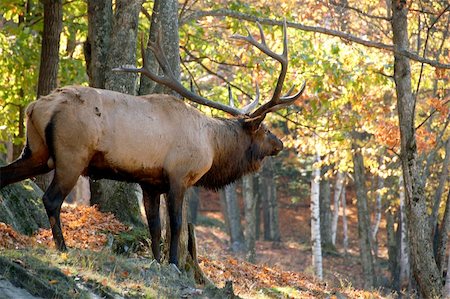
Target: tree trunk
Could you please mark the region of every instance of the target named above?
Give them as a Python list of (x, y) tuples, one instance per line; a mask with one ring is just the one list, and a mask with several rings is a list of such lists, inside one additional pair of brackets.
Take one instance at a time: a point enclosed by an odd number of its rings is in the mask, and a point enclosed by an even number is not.
[(340, 199), (341, 197), (344, 184), (344, 173), (340, 171), (338, 171), (336, 176), (336, 180), (335, 185), (333, 197), (333, 209), (332, 220), (331, 233), (332, 243), (334, 247), (336, 246), (336, 242), (337, 228), (339, 216), (340, 204)]
[(250, 262), (255, 262), (255, 247), (256, 225), (256, 205), (254, 193), (254, 175), (248, 175), (243, 178), (243, 195), (245, 207), (245, 218), (246, 222), (245, 231), (245, 236), (247, 252), (247, 260)]
[(320, 214), (320, 223), (322, 250), (326, 252), (331, 252), (335, 251), (335, 249), (332, 240), (332, 229), (331, 198), (331, 194), (330, 181), (325, 176), (330, 166), (326, 166), (321, 169), (320, 192), (319, 191)]
[(196, 224), (197, 222), (198, 213), (198, 209), (200, 197), (199, 188), (197, 187), (193, 187), (188, 190), (188, 194), (186, 197), (187, 203), (188, 201), (188, 223)]
[[(313, 169), (311, 184), (311, 232), (312, 254), (312, 259), (314, 271), (315, 275), (320, 279), (323, 279), (322, 258), (321, 238), (320, 231), (320, 205), (319, 201), (320, 195), (320, 167), (316, 165), (312, 167)], [(316, 162), (320, 164), (320, 157), (318, 153)]]
[[(60, 35), (62, 30), (63, 8), (62, 0), (44, 0), (44, 23), (42, 40), (40, 64), (39, 71), (38, 86), (37, 97), (48, 95), (51, 91), (57, 87), (58, 83), (59, 57)], [(36, 183), (44, 192), (50, 184), (53, 177), (53, 171), (47, 174), (38, 176), (36, 179)]]
[(89, 86), (99, 88), (105, 88), (105, 76), (108, 70), (107, 67), (107, 59), (110, 47), (113, 15), (112, 4), (112, 0), (88, 0), (88, 37), (84, 47), (87, 72), (89, 79)]
[(262, 171), (260, 174), (260, 186), (262, 189), (261, 196), (262, 196), (264, 224), (264, 239), (276, 242), (281, 242), (281, 237), (279, 227), (279, 220), (278, 207), (276, 187), (276, 183), (274, 178), (273, 163), (273, 159), (269, 156), (265, 161)]
[(348, 227), (347, 216), (346, 205), (347, 207), (346, 198), (346, 192), (345, 183), (344, 181), (344, 186), (342, 190), (341, 203), (342, 207), (343, 219), (343, 242), (344, 252), (346, 256), (348, 252), (348, 244), (349, 246), (348, 237)]
[(367, 200), (367, 192), (365, 180), (365, 173), (363, 157), (361, 150), (356, 144), (355, 141), (352, 146), (353, 154), (354, 174), (356, 191), (358, 214), (358, 228), (360, 247), (360, 254), (363, 271), (364, 281), (364, 288), (373, 288), (375, 280), (374, 265), (371, 250), (370, 226), (369, 215)]
[(433, 255), (432, 232), (429, 221), (423, 182), (420, 176), (420, 169), (417, 163), (417, 149), (415, 131), (415, 110), (416, 100), (412, 93), (411, 84), (411, 71), (409, 59), (399, 53), (409, 50), (407, 14), (408, 8), (406, 1), (392, 0), (392, 16), (391, 23), (393, 31), (393, 44), (396, 51), (394, 55), (394, 78), (396, 89), (401, 145), (401, 157), (405, 190), (408, 221), (410, 247), (414, 276), (417, 282), (420, 293), (427, 298), (436, 298), (441, 297), (442, 293), (441, 277)]
[(449, 175), (450, 153), (450, 138), (445, 143), (445, 156), (444, 160), (442, 164), (442, 172), (440, 176), (439, 183), (434, 195), (433, 201), (433, 205), (432, 214), (430, 222), (431, 228), (433, 229), (437, 226), (438, 220), (439, 208), (441, 203), (441, 199), (444, 192), (445, 186), (449, 179)]
[[(163, 1), (159, 0), (155, 0), (154, 3), (148, 43), (155, 42), (158, 30), (160, 30), (162, 35), (162, 48), (165, 49), (165, 54), (172, 70), (176, 76), (181, 77), (180, 65), (179, 46), (178, 19), (178, 1), (172, 0), (167, 0)], [(142, 95), (153, 93), (159, 93), (172, 94), (177, 95), (174, 91), (167, 87), (155, 83), (144, 76), (141, 76), (140, 83), (139, 94)], [(147, 45), (146, 56), (151, 70), (158, 74), (159, 66), (151, 51)]]
[(409, 284), (410, 276), (409, 252), (408, 231), (408, 226), (405, 208), (405, 194), (403, 185), (404, 185), (402, 176), (400, 176), (399, 183), (399, 200), (400, 198), (399, 224), (398, 229), (400, 230), (399, 234), (400, 238), (399, 247), (399, 289)]
[(42, 40), (41, 57), (39, 70), (38, 89), (37, 96), (48, 95), (52, 90), (56, 88), (58, 84), (57, 81), (59, 66), (59, 58), (60, 36), (62, 29), (63, 5), (61, 0), (44, 0), (44, 24)]
[(375, 199), (376, 203), (375, 212), (375, 219), (374, 224), (371, 231), (371, 235), (374, 255), (376, 260), (378, 256), (378, 233), (381, 220), (382, 199), (381, 190), (384, 186), (384, 179), (378, 175), (377, 190), (375, 193), (376, 198)]
[[(138, 26), (138, 17), (142, 4), (142, 0), (135, 0), (131, 1), (119, 0), (116, 3), (112, 26), (111, 36), (109, 40), (105, 37), (93, 36), (89, 38), (91, 45), (91, 61), (89, 64), (92, 70), (97, 67), (101, 67), (106, 55), (105, 78), (104, 87), (107, 89), (130, 94), (135, 94), (136, 88), (136, 75), (113, 72), (110, 69), (123, 65), (134, 64), (136, 59), (136, 38)], [(139, 226), (143, 225), (141, 219), (138, 199), (136, 189), (138, 185), (106, 180), (101, 180), (96, 182), (91, 182), (91, 204), (97, 204), (101, 211), (106, 211), (115, 213), (119, 220)], [(106, 34), (110, 27), (106, 23), (112, 21), (105, 19), (110, 16), (109, 3), (104, 5), (94, 2), (89, 5), (90, 13), (98, 14), (89, 18), (94, 21), (99, 21), (90, 25), (89, 33), (94, 34)], [(94, 73), (100, 76), (104, 75), (96, 72), (91, 71), (92, 81), (93, 84), (101, 84), (101, 78), (94, 78)], [(102, 46), (107, 47), (109, 43), (109, 48), (104, 51), (97, 49)], [(101, 28), (91, 28), (99, 24)]]
[(398, 250), (396, 238), (395, 225), (394, 215), (392, 213), (391, 209), (387, 209), (385, 213), (386, 219), (387, 246), (388, 252), (388, 267), (391, 274), (391, 285), (393, 285), (395, 290), (398, 291), (400, 290), (394, 286), (399, 286), (398, 271), (398, 256), (397, 252)]
[(222, 200), (226, 211), (226, 215), (228, 228), (230, 239), (230, 246), (233, 252), (245, 252), (245, 243), (244, 236), (241, 223), (241, 218), (236, 191), (236, 184), (230, 184), (225, 187), (221, 193)]

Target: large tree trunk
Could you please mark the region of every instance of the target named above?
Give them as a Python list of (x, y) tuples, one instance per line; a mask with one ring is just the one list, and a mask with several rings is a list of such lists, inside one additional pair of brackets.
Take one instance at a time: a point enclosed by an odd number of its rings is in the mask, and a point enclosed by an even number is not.
[(89, 86), (99, 88), (105, 88), (105, 77), (107, 70), (107, 60), (110, 47), (113, 15), (112, 4), (112, 0), (88, 0), (88, 37), (84, 46), (84, 50), (87, 70), (89, 81)]
[[(163, 1), (159, 0), (155, 0), (154, 2), (152, 18), (148, 43), (155, 42), (157, 31), (160, 30), (162, 35), (162, 48), (164, 51), (171, 68), (174, 74), (179, 77), (181, 76), (180, 66), (179, 45), (178, 18), (178, 1), (172, 0), (167, 0)], [(146, 76), (141, 76), (139, 92), (140, 95), (154, 93), (177, 94), (169, 88), (156, 83), (150, 80)], [(158, 74), (159, 66), (148, 46), (145, 54), (149, 63), (149, 67)]]
[[(321, 224), (320, 213), (320, 205), (319, 201), (320, 195), (320, 166), (313, 166), (313, 169), (311, 183), (311, 232), (312, 254), (312, 259), (314, 271), (315, 275), (320, 279), (323, 279), (322, 258), (322, 252), (321, 241), (320, 228)], [(320, 161), (320, 157), (317, 153), (317, 158), (316, 162), (319, 163)]]
[(367, 200), (367, 192), (365, 178), (365, 173), (363, 157), (361, 150), (354, 142), (352, 146), (353, 154), (354, 174), (356, 191), (358, 214), (358, 227), (360, 246), (360, 254), (363, 271), (364, 281), (364, 288), (370, 288), (374, 286), (375, 279), (374, 266), (371, 250), (372, 246), (371, 247), (370, 229), (369, 214)]
[[(90, 23), (89, 34), (101, 34), (89, 36), (89, 41), (91, 45), (90, 60), (89, 66), (92, 84), (97, 84), (102, 87), (102, 71), (104, 71), (104, 88), (130, 94), (135, 94), (136, 90), (136, 75), (119, 73), (111, 71), (112, 68), (135, 63), (136, 57), (136, 38), (138, 26), (138, 18), (142, 3), (142, 0), (136, 0), (130, 1), (124, 0), (116, 1), (114, 16), (112, 20), (106, 19), (111, 16), (110, 3), (105, 4), (94, 1), (89, 4), (89, 13), (93, 14), (89, 19), (94, 23)], [(136, 191), (137, 185), (132, 185), (122, 182), (118, 182), (107, 180), (99, 180), (91, 183), (91, 204), (97, 204), (101, 211), (113, 212), (122, 221), (135, 225), (142, 226), (142, 221), (139, 211), (139, 204)], [(111, 36), (109, 40), (104, 36), (110, 29), (108, 22), (112, 23)], [(109, 47), (107, 49), (99, 49), (102, 47)], [(105, 61), (106, 54), (106, 65), (102, 65)], [(100, 67), (100, 72), (95, 68)], [(101, 26), (98, 28), (92, 28), (96, 26)], [(94, 75), (100, 76), (98, 79)]]
[[(59, 58), (60, 36), (62, 30), (63, 8), (62, 0), (44, 0), (44, 24), (42, 40), (41, 53), (39, 72), (37, 97), (47, 95), (58, 86), (58, 82)], [(42, 190), (46, 190), (50, 183), (53, 177), (53, 172), (36, 177), (36, 183)]]
[(420, 168), (417, 163), (417, 148), (415, 132), (415, 110), (416, 100), (412, 93), (411, 86), (411, 71), (409, 59), (400, 53), (409, 49), (407, 16), (408, 8), (406, 1), (392, 0), (392, 17), (391, 21), (393, 32), (393, 42), (395, 51), (394, 70), (394, 78), (396, 89), (401, 145), (401, 157), (406, 198), (406, 205), (408, 220), (410, 251), (414, 275), (421, 293), (425, 298), (439, 298), (442, 294), (442, 287), (441, 276), (434, 258), (432, 242), (432, 232), (429, 221), (423, 182), (420, 176)]

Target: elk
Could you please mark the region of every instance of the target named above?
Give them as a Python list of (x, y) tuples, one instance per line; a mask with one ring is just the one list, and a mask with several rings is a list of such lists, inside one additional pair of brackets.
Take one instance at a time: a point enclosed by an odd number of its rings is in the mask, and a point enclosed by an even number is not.
[(272, 98), (255, 110), (258, 98), (244, 109), (239, 109), (206, 99), (185, 88), (175, 77), (160, 46), (160, 36), (151, 48), (163, 72), (161, 76), (151, 72), (143, 55), (143, 68), (121, 67), (118, 71), (140, 73), (159, 83), (167, 86), (186, 98), (196, 103), (218, 109), (231, 114), (232, 118), (214, 118), (207, 116), (174, 96), (157, 94), (141, 96), (135, 96), (89, 87), (71, 86), (60, 88), (30, 104), (27, 109), (27, 140), (21, 156), (15, 161), (0, 169), (0, 188), (15, 182), (54, 170), (54, 178), (44, 194), (43, 201), (49, 220), (56, 248), (62, 251), (67, 250), (62, 233), (60, 218), (61, 205), (81, 174), (96, 179), (105, 178), (139, 183), (143, 191), (143, 200), (151, 238), (151, 247), (155, 259), (160, 261), (160, 247), (161, 227), (159, 215), (160, 195), (167, 194), (171, 234), (169, 262), (178, 265), (178, 245), (181, 227), (182, 205), (185, 192), (190, 186), (201, 186), (211, 189), (218, 189), (233, 182), (247, 173), (257, 171), (265, 157), (276, 155), (283, 149), (283, 143), (262, 124), (266, 114), (294, 103), (303, 94), (305, 83), (296, 94), (280, 96), (288, 67), (286, 23), (283, 30), (283, 54), (277, 54), (267, 47), (262, 28), (258, 23), (262, 42), (256, 41), (248, 30), (248, 36), (234, 35), (234, 38), (246, 41), (281, 63), (281, 70)]

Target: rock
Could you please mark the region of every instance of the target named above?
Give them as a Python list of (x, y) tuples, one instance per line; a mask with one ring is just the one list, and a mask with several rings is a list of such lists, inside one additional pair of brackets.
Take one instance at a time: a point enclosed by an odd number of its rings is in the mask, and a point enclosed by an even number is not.
[(26, 180), (21, 182), (9, 185), (0, 190), (0, 221), (10, 225), (19, 232), (25, 234), (30, 235), (41, 227), (48, 228), (49, 225), (46, 213), (41, 199), (43, 194), (39, 187), (30, 180)]

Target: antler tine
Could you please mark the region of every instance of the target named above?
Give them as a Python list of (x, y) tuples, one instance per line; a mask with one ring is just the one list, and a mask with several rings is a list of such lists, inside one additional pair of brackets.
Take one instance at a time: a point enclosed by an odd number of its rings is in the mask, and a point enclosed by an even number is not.
[(281, 68), (274, 92), (270, 101), (265, 103), (249, 115), (249, 119), (262, 120), (267, 113), (281, 108), (285, 106), (289, 105), (297, 100), (303, 92), (305, 88), (305, 84), (304, 82), (299, 92), (291, 96), (293, 90), (293, 86), (284, 96), (281, 96), (284, 81), (286, 77), (288, 65), (288, 51), (287, 28), (287, 24), (286, 19), (284, 19), (283, 26), (283, 50), (282, 54), (277, 54), (267, 47), (263, 30), (261, 25), (257, 22), (261, 37), (261, 42), (257, 42), (249, 31), (248, 36), (234, 35), (233, 38), (244, 40), (253, 45), (267, 55), (280, 62)]
[(149, 46), (160, 66), (163, 72), (163, 76), (158, 75), (149, 70), (147, 60), (145, 56), (145, 51), (142, 40), (141, 44), (143, 63), (143, 67), (139, 68), (122, 66), (122, 67), (112, 69), (115, 71), (140, 73), (148, 77), (152, 80), (158, 83), (166, 86), (180, 94), (182, 96), (196, 103), (223, 111), (235, 116), (238, 116), (243, 114), (240, 110), (220, 103), (209, 100), (185, 88), (180, 81), (176, 78), (171, 69), (167, 59), (161, 47), (161, 34), (160, 29), (157, 32), (156, 42), (150, 45)]
[[(256, 85), (256, 96), (254, 100), (253, 100), (247, 105), (239, 109), (240, 113), (245, 115), (246, 114), (247, 114), (254, 109), (255, 109), (259, 102), (260, 96), (259, 87), (260, 86)], [(229, 103), (230, 107), (235, 107), (234, 100), (232, 93), (231, 86), (232, 85), (228, 84), (228, 89)]]

